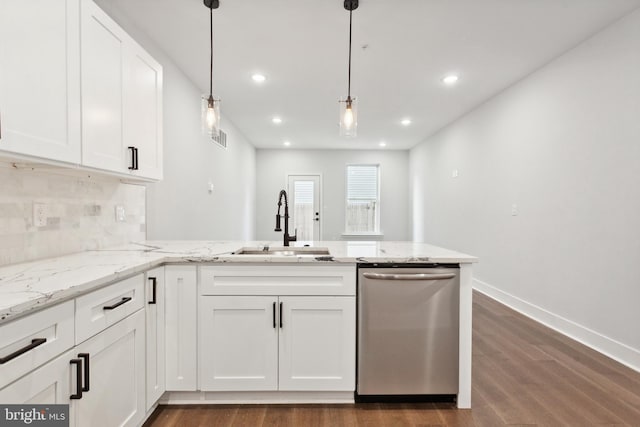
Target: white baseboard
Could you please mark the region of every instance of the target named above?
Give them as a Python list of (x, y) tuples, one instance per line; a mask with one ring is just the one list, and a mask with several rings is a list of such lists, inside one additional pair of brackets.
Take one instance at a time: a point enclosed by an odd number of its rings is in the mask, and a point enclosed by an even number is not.
[(605, 336), (601, 334), (530, 303), (479, 280), (473, 278), (473, 288), (478, 291), (522, 314), (605, 355), (640, 373), (640, 351)]
[(354, 392), (302, 392), (264, 391), (260, 392), (256, 391), (238, 392), (206, 392), (200, 391), (184, 392), (168, 391), (160, 398), (160, 403), (169, 405), (180, 404), (288, 404), (314, 403), (337, 404), (350, 404), (354, 403)]

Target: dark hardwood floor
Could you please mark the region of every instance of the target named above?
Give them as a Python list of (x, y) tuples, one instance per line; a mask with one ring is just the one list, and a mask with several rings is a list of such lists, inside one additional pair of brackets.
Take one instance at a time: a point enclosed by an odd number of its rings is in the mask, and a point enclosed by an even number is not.
[(413, 404), (298, 405), (226, 405), (204, 406), (160, 406), (145, 425), (154, 427), (223, 426), (485, 426), (640, 426), (640, 374), (513, 311), (480, 293), (473, 292), (473, 373), (471, 410), (458, 410), (450, 404), (435, 403)]

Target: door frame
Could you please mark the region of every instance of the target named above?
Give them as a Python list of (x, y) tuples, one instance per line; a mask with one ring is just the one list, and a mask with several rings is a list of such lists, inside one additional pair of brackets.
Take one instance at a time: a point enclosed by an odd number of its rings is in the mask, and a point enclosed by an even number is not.
[(319, 177), (319, 187), (318, 185), (319, 199), (318, 197), (319, 203), (318, 212), (320, 213), (319, 230), (319, 234), (318, 239), (314, 239), (314, 241), (323, 241), (323, 233), (324, 229), (323, 224), (324, 220), (323, 197), (323, 174), (319, 172), (304, 172), (300, 173), (290, 172), (285, 173), (284, 187), (289, 195), (290, 191), (289, 186), (289, 178), (292, 176), (304, 176)]

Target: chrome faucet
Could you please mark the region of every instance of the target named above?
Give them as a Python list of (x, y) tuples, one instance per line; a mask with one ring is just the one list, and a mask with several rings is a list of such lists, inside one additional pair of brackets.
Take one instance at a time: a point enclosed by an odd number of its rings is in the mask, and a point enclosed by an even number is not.
[(282, 205), (282, 199), (284, 196), (284, 202), (285, 206), (284, 211), (284, 229), (283, 246), (290, 246), (288, 242), (297, 241), (297, 230), (295, 231), (293, 236), (289, 236), (288, 228), (289, 226), (288, 221), (289, 223), (288, 203), (287, 194), (285, 190), (281, 190), (279, 194), (278, 205), (278, 209), (276, 217), (276, 225), (274, 231), (278, 232), (282, 231), (281, 226), (281, 220), (280, 209)]

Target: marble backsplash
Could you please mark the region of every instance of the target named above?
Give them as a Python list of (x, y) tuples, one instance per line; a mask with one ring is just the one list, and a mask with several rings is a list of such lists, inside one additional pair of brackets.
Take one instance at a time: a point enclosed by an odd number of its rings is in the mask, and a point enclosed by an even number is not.
[[(0, 163), (0, 266), (112, 246), (146, 239), (145, 203), (146, 189), (143, 185), (125, 184), (116, 178), (88, 175), (84, 173), (45, 168), (15, 167), (12, 163)], [(34, 222), (34, 204), (42, 205), (46, 218), (46, 224), (37, 228)], [(116, 206), (124, 207), (124, 221), (116, 221)]]

